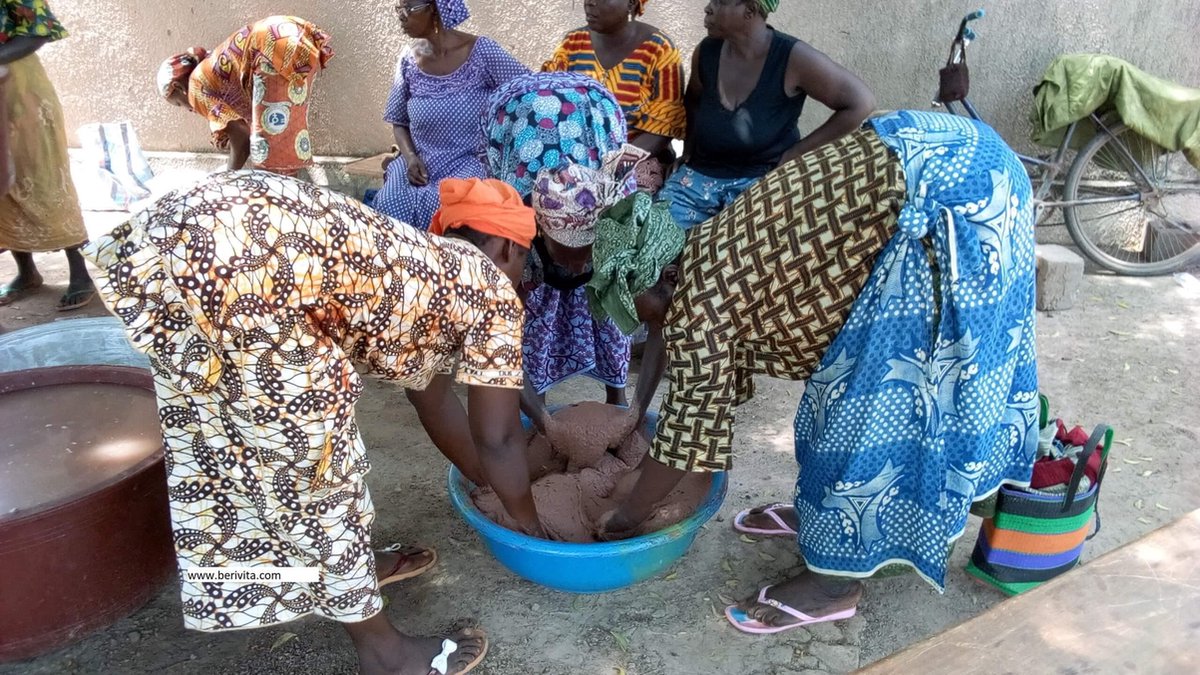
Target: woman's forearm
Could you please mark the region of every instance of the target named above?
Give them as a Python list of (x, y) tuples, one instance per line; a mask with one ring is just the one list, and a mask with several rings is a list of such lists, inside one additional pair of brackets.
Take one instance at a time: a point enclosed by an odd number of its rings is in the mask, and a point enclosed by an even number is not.
[(401, 156), (407, 157), (418, 154), (417, 152), (408, 127), (397, 125), (393, 125), (393, 133), (396, 144), (400, 151)]
[(227, 166), (227, 170), (241, 170), (249, 160), (250, 151), (248, 138), (230, 138)]
[(859, 128), (872, 111), (872, 106), (859, 106), (835, 111), (822, 125), (807, 135), (786, 151), (781, 159), (781, 164), (794, 159), (819, 148), (826, 144), (837, 140)]
[(666, 136), (648, 133), (643, 132), (636, 136), (632, 142), (633, 145), (650, 153), (651, 157), (658, 157), (669, 147), (672, 139)]
[(638, 378), (636, 395), (634, 405), (639, 414), (639, 418), (644, 416), (649, 408), (658, 386), (664, 377), (666, 365), (665, 344), (662, 333), (662, 325), (648, 324), (648, 334), (642, 357), (642, 363)]

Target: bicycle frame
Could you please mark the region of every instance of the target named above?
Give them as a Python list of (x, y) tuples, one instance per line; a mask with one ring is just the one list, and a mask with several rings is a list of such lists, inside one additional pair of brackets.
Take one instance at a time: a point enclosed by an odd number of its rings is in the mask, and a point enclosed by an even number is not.
[[(1060, 145), (1050, 154), (1039, 157), (1016, 153), (1032, 183), (1035, 224), (1042, 224), (1050, 209), (1060, 209), (1065, 227), (1082, 252), (1095, 263), (1119, 274), (1148, 275), (1172, 272), (1192, 259), (1200, 260), (1200, 229), (1186, 219), (1180, 220), (1167, 211), (1165, 196), (1198, 194), (1196, 183), (1159, 175), (1158, 153), (1139, 150), (1136, 157), (1129, 140), (1139, 136), (1110, 111), (1102, 116), (1096, 112), (1065, 127)], [(948, 113), (986, 123), (979, 111), (965, 96), (969, 87), (965, 65), (967, 48), (977, 36), (968, 24), (984, 16), (982, 8), (965, 16), (959, 26), (946, 67), (939, 72), (939, 86), (932, 106), (945, 108)], [(1128, 205), (1110, 213), (1114, 218), (1131, 211), (1130, 230), (1114, 219), (1115, 237), (1105, 241), (1098, 238), (1109, 234), (1088, 224), (1097, 219), (1081, 221), (1089, 212), (1104, 220), (1107, 205)], [(1143, 154), (1154, 162), (1144, 166)], [(1095, 130), (1093, 138), (1082, 137)], [(1105, 158), (1096, 160), (1102, 150)]]
[[(1049, 160), (1038, 157), (1015, 153), (1025, 166), (1031, 180), (1035, 182), (1033, 199), (1039, 223), (1048, 208), (1058, 208), (1124, 201), (1129, 201), (1130, 195), (1115, 195), (1107, 197), (1094, 197), (1084, 200), (1057, 200), (1049, 199), (1056, 180), (1070, 169), (1070, 164), (1067, 160), (1067, 154), (1071, 148), (1071, 142), (1078, 127), (1079, 121), (1070, 124), (1065, 133), (1063, 140)], [(969, 117), (980, 122), (987, 123), (967, 97), (957, 101), (938, 102), (935, 97), (934, 106), (943, 106), (951, 114)], [(975, 34), (967, 27), (970, 20), (970, 15), (960, 25), (957, 47), (952, 53), (951, 62), (960, 62), (965, 56), (965, 52)], [(1124, 143), (1119, 141), (1115, 145), (1147, 184), (1151, 181)], [(1100, 133), (1112, 136), (1108, 126), (1094, 112), (1089, 118)], [(1138, 201), (1142, 199), (1144, 195), (1138, 194)], [(961, 104), (962, 112), (958, 109)]]

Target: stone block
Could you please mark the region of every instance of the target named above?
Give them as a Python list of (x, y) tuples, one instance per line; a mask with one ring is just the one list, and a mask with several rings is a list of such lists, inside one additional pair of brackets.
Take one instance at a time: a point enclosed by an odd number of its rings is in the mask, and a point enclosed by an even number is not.
[(831, 645), (815, 642), (808, 647), (808, 652), (819, 659), (826, 668), (833, 673), (850, 673), (859, 667), (860, 652), (859, 647), (843, 645)]
[(1074, 306), (1075, 299), (1081, 284), (1084, 268), (1084, 259), (1067, 247), (1056, 245), (1039, 245), (1036, 250), (1037, 264), (1037, 309), (1041, 311), (1056, 311), (1069, 309)]

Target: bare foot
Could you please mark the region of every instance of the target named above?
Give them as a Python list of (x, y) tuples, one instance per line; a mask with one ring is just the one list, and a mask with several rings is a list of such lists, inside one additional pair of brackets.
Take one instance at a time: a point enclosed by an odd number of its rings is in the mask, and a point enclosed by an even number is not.
[[(438, 670), (430, 666), (434, 659), (444, 652), (443, 643), (444, 638), (428, 637), (401, 636), (382, 653), (369, 648), (359, 650), (360, 670), (361, 675), (428, 675)], [(477, 630), (465, 630), (447, 638), (455, 643), (457, 648), (446, 657), (446, 675), (461, 675), (475, 668), (486, 654), (488, 645), (485, 633)]]
[[(862, 582), (817, 574), (807, 570), (799, 575), (770, 588), (767, 593), (768, 597), (816, 619), (856, 607), (861, 597), (862, 591)], [(737, 605), (751, 618), (771, 627), (779, 627), (799, 622), (796, 618), (770, 605), (758, 603), (758, 592)]]
[[(779, 524), (765, 512), (774, 504), (769, 504), (754, 508), (741, 520), (744, 526), (756, 529), (774, 530), (779, 528)], [(788, 506), (773, 508), (773, 513), (784, 521), (793, 530), (798, 531), (799, 527), (798, 513), (794, 507)]]

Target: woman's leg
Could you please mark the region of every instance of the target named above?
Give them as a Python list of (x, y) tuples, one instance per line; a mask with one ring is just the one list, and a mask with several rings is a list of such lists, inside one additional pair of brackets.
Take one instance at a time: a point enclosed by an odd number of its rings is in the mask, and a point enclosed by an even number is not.
[(714, 180), (684, 165), (671, 175), (658, 194), (657, 200), (666, 202), (673, 218), (680, 227), (688, 229), (714, 216), (720, 211), (721, 205), (712, 193)]

